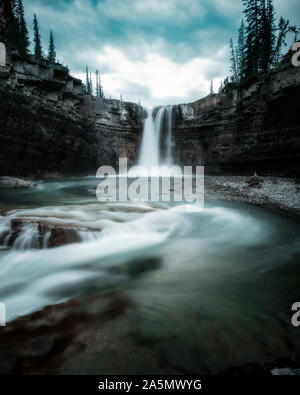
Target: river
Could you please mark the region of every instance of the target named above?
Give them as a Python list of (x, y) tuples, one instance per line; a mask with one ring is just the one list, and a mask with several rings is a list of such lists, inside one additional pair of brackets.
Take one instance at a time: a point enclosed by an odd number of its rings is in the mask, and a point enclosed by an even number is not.
[(218, 201), (206, 201), (204, 208), (176, 203), (126, 203), (116, 202), (100, 203), (96, 198), (95, 192), (98, 180), (93, 177), (38, 182), (37, 188), (22, 190), (1, 190), (0, 207), (7, 210), (5, 215), (0, 217), (0, 234), (7, 230), (9, 221), (14, 218), (44, 221), (75, 226), (80, 234), (80, 242), (56, 248), (47, 248), (47, 242), (42, 249), (31, 248), (36, 230), (30, 229), (20, 243), (16, 240), (13, 248), (0, 250), (0, 301), (6, 305), (8, 322), (16, 317), (24, 315), (50, 304), (55, 304), (74, 298), (102, 294), (116, 290), (123, 290), (132, 302), (132, 321), (136, 332), (153, 340), (158, 352), (163, 353), (187, 366), (197, 366), (200, 354), (209, 366), (224, 366), (238, 360), (254, 360), (272, 355), (289, 355), (299, 348), (299, 329), (291, 326), (291, 305), (300, 299), (300, 250), (299, 223), (269, 211), (243, 204)]

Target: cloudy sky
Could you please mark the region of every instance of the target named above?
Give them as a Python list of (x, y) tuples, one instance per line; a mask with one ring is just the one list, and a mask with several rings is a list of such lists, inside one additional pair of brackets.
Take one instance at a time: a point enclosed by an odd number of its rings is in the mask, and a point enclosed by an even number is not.
[[(54, 0), (24, 0), (25, 11), (32, 40), (32, 24), (33, 14), (37, 13), (44, 49), (48, 49), (49, 32), (52, 27), (54, 33), (58, 60), (69, 66), (72, 75), (85, 80), (85, 67), (87, 63), (91, 71), (100, 70), (105, 94), (119, 99), (121, 92), (126, 101), (139, 102), (148, 106), (163, 104), (173, 104), (193, 101), (209, 94), (210, 80), (214, 77), (214, 86), (217, 91), (221, 81), (229, 74), (229, 41), (231, 37), (235, 38), (242, 16), (242, 0)], [(289, 19), (294, 24), (300, 25), (300, 11), (299, 0), (274, 0), (277, 13)]]

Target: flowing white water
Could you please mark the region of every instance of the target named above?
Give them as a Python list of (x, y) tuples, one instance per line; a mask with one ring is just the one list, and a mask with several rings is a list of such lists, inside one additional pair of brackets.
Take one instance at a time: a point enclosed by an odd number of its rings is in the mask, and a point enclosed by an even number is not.
[[(273, 354), (288, 355), (296, 346), (300, 347), (299, 337), (290, 324), (290, 318), (286, 313), (299, 294), (300, 269), (297, 260), (300, 255), (299, 225), (267, 212), (255, 208), (215, 202), (202, 207), (174, 203), (126, 202), (98, 203), (95, 196), (98, 180), (88, 177), (83, 179), (42, 182), (33, 190), (1, 191), (1, 208), (7, 209), (0, 219), (0, 246), (7, 246), (0, 251), (0, 302), (6, 304), (7, 322), (49, 304), (55, 304), (69, 299), (120, 291), (132, 302), (130, 315), (131, 325), (138, 337), (152, 340), (151, 350), (173, 366), (178, 366), (180, 371), (197, 372), (202, 359), (208, 367), (213, 369), (256, 360)], [(149, 168), (154, 165), (172, 166), (172, 106), (158, 109), (154, 120), (150, 110), (145, 123), (139, 164)], [(77, 242), (51, 249), (52, 227), (76, 230), (78, 237)], [(101, 357), (104, 366), (108, 356)]]
[[(202, 210), (195, 207), (195, 212), (187, 214), (183, 205), (167, 209), (154, 209), (146, 214), (138, 212), (142, 206), (134, 205), (119, 207), (114, 215), (109, 210), (114, 205), (105, 205), (101, 207), (94, 205), (75, 208), (48, 208), (50, 216), (46, 220), (53, 221), (55, 212), (57, 223), (68, 223), (72, 216), (72, 222), (78, 226), (89, 224), (103, 230), (93, 237), (86, 232), (80, 231), (82, 242), (48, 250), (33, 250), (38, 235), (36, 224), (27, 225), (21, 233), (15, 247), (24, 251), (12, 250), (1, 257), (0, 276), (2, 288), (2, 299), (6, 304), (9, 318), (27, 313), (46, 304), (57, 303), (68, 298), (69, 288), (73, 290), (72, 296), (84, 294), (86, 289), (91, 288), (98, 282), (99, 290), (107, 288), (105, 284), (116, 284), (128, 281), (127, 276), (113, 275), (109, 268), (118, 266), (121, 273), (122, 267), (132, 257), (151, 254), (151, 250), (162, 248), (166, 257), (171, 257), (174, 262), (178, 260), (173, 255), (171, 245), (175, 245), (184, 237), (188, 242), (196, 231), (205, 236), (203, 242), (190, 243), (190, 254), (197, 254), (199, 247), (206, 252), (212, 241), (221, 243), (228, 242), (233, 233), (237, 236), (246, 225), (248, 231), (238, 242), (249, 246), (257, 236), (262, 240), (264, 234), (253, 221), (229, 210), (215, 208)], [(42, 209), (19, 210), (14, 215), (28, 219), (38, 219), (37, 214), (44, 214)], [(209, 229), (197, 226), (198, 221), (209, 226)], [(13, 295), (5, 291), (18, 286)], [(40, 221), (46, 218), (40, 216)]]
[[(164, 165), (170, 167), (173, 165), (172, 150), (172, 118), (173, 106), (168, 106), (159, 108), (153, 120), (153, 111), (146, 109), (147, 113), (147, 117), (144, 124), (143, 136), (139, 160), (139, 165), (149, 169), (153, 166), (159, 166)], [(165, 142), (165, 158), (162, 158), (161, 147), (161, 141), (162, 137), (161, 134), (163, 125), (166, 120), (167, 134)]]
[(166, 108), (167, 118), (167, 125), (168, 131), (166, 141), (166, 165), (169, 167), (173, 166), (172, 147), (172, 118), (173, 106), (169, 106)]
[(158, 156), (159, 160), (158, 165), (162, 164), (161, 163), (161, 158), (160, 145), (161, 135), (162, 123), (164, 119), (165, 110), (163, 107), (159, 109), (155, 117), (154, 124), (156, 139), (155, 144), (156, 142), (156, 149), (158, 153)]
[(140, 153), (139, 165), (149, 169), (152, 166), (159, 166), (159, 149), (157, 132), (154, 124), (152, 114), (152, 110), (145, 109), (147, 113), (147, 117), (144, 123), (144, 128), (142, 142)]
[[(247, 362), (270, 355), (278, 350), (283, 356), (300, 343), (298, 334), (290, 323), (290, 316), (286, 313), (299, 293), (300, 268), (296, 261), (300, 255), (299, 224), (253, 207), (215, 201), (202, 209), (194, 205), (192, 211), (182, 204), (141, 202), (96, 203), (95, 192), (98, 180), (86, 177), (85, 179), (44, 182), (33, 190), (1, 191), (1, 206), (6, 208), (5, 214), (0, 217), (0, 242), (5, 245), (20, 222), (25, 224), (11, 249), (3, 248), (0, 252), (0, 302), (5, 303), (8, 323), (14, 318), (49, 305), (75, 298), (119, 291), (132, 302), (130, 317), (132, 328), (139, 338), (152, 339), (151, 347), (162, 359), (180, 367), (182, 371), (198, 371), (200, 356), (209, 367), (215, 368), (216, 363), (231, 366), (243, 361)], [(49, 233), (45, 233), (41, 244), (38, 223), (43, 227), (47, 225), (76, 229), (80, 237), (79, 242), (55, 248), (47, 248)], [(39, 238), (40, 250), (34, 247)], [(104, 365), (108, 358), (104, 355), (102, 359)]]

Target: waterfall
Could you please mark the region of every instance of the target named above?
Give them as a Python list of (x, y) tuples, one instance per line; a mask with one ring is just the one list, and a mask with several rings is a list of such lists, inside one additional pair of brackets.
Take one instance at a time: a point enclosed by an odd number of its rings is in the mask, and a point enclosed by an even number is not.
[(169, 168), (170, 167), (173, 165), (172, 150), (172, 118), (173, 106), (169, 106), (166, 108), (167, 118), (167, 132), (168, 130), (166, 141), (166, 164)]
[(141, 166), (148, 168), (159, 165), (159, 148), (158, 139), (153, 120), (152, 114), (152, 110), (145, 109), (147, 113), (147, 117), (144, 122), (144, 126), (142, 142), (140, 153), (139, 164)]
[(155, 118), (154, 122), (154, 126), (156, 138), (156, 144), (158, 155), (159, 160), (158, 161), (158, 165), (162, 164), (161, 163), (160, 146), (161, 135), (162, 123), (164, 119), (165, 111), (165, 110), (162, 106), (158, 111)]
[[(166, 107), (160, 107), (153, 120), (153, 110), (146, 109), (147, 115), (144, 125), (143, 135), (139, 159), (139, 165), (149, 169), (152, 166), (161, 166), (162, 164), (170, 167), (173, 165), (172, 150), (172, 118), (173, 106), (168, 106)], [(161, 149), (162, 137), (162, 127), (167, 124), (167, 134), (164, 142), (164, 156)]]

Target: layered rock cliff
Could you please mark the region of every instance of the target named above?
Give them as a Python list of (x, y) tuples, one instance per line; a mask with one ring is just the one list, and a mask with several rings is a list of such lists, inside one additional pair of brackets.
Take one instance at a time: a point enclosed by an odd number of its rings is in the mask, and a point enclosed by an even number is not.
[[(19, 53), (7, 51), (5, 65), (0, 66), (0, 175), (33, 176), (44, 176), (50, 173), (57, 173), (65, 175), (79, 175), (94, 174), (99, 166), (103, 164), (117, 166), (119, 157), (127, 157), (130, 165), (135, 164), (142, 134), (144, 111), (138, 105), (115, 100), (97, 99), (86, 94), (84, 86), (81, 81), (70, 76), (68, 69), (61, 65), (38, 60), (31, 56), (22, 57)], [(181, 104), (174, 106), (173, 121), (174, 161), (183, 165), (204, 165), (206, 174), (252, 174), (256, 172), (261, 174), (299, 176), (298, 164), (300, 153), (300, 123), (298, 114), (300, 103), (300, 68), (293, 67), (289, 62), (284, 64), (261, 80), (240, 91), (231, 85), (221, 92), (189, 104)], [(163, 129), (162, 136), (167, 133)]]
[(300, 68), (293, 67), (290, 63), (286, 63), (261, 80), (239, 92), (231, 85), (224, 92), (210, 96), (190, 104), (182, 104), (174, 107), (175, 118), (174, 125), (175, 154), (180, 163), (186, 165), (204, 165), (207, 174), (250, 174), (256, 171), (262, 174), (270, 174), (294, 176), (299, 176), (298, 164), (300, 157), (300, 121), (299, 117), (300, 99)]
[(119, 157), (127, 157), (130, 163), (136, 162), (137, 148), (141, 136), (144, 113), (138, 105), (119, 101), (96, 98), (86, 94), (84, 86), (81, 81), (70, 76), (67, 68), (59, 64), (51, 64), (46, 61), (40, 61), (32, 56), (23, 57), (16, 52), (12, 53), (8, 51), (5, 66), (0, 67), (0, 175), (42, 176), (52, 173), (67, 175), (79, 175), (94, 174), (100, 165), (116, 165)]

